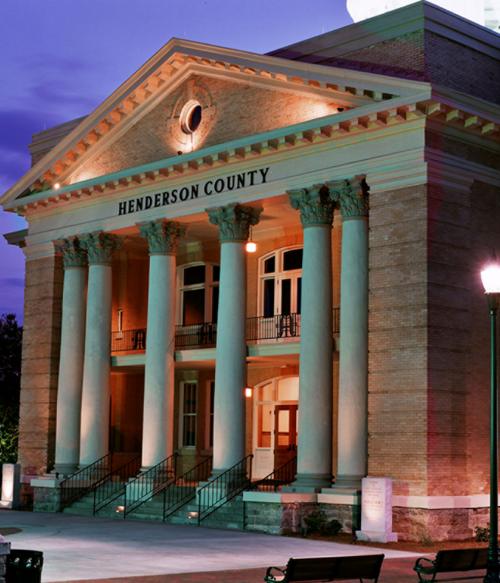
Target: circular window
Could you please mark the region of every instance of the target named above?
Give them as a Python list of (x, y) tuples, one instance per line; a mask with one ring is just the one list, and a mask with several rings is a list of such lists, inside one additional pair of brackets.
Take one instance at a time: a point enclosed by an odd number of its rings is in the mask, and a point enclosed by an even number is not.
[(199, 126), (201, 122), (202, 118), (202, 107), (199, 102), (192, 100), (186, 103), (181, 112), (180, 118), (181, 126), (182, 131), (187, 134), (191, 134), (195, 132)]

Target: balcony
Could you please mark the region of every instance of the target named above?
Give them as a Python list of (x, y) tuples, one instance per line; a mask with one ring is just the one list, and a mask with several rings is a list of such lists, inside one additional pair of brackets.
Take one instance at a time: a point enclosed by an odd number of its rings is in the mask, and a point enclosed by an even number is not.
[[(247, 318), (246, 327), (246, 338), (249, 343), (265, 343), (298, 342), (301, 334), (301, 315), (295, 313), (278, 315), (271, 317), (253, 317)], [(183, 350), (191, 348), (208, 348), (216, 346), (217, 328), (217, 323), (207, 322), (188, 326), (176, 326), (175, 345), (177, 350)], [(119, 352), (142, 351), (146, 350), (146, 327), (118, 332), (112, 332), (111, 349), (113, 353)], [(339, 334), (339, 321), (340, 311), (338, 307), (333, 309), (333, 334)]]

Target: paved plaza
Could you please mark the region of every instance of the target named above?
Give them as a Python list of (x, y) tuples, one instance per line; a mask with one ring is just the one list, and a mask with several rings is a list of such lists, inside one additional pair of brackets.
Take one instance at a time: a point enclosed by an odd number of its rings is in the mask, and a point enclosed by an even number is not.
[(284, 565), (290, 557), (304, 557), (366, 554), (385, 552), (384, 575), (379, 583), (415, 581), (416, 577), (411, 570), (415, 555), (414, 553), (303, 539), (242, 532), (134, 521), (123, 521), (75, 516), (8, 511), (0, 511), (0, 531), (17, 528), (22, 530), (4, 537), (12, 543), (12, 548), (42, 550), (44, 555), (43, 583), (110, 580), (125, 583), (191, 583), (204, 581), (216, 583), (228, 581), (242, 583), (262, 581), (265, 568), (271, 565)]

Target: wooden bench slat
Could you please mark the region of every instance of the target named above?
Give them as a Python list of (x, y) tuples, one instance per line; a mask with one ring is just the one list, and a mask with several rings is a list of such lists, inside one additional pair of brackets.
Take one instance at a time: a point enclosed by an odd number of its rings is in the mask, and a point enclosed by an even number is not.
[[(438, 552), (434, 561), (430, 561), (423, 558), (418, 559), (413, 569), (417, 572), (420, 581), (434, 581), (437, 574), (442, 573), (462, 572), (476, 570), (485, 569), (487, 565), (488, 548), (473, 548), (471, 549), (460, 549), (442, 550)], [(425, 579), (423, 576), (432, 576), (432, 579)]]
[(295, 559), (291, 558), (288, 562), (283, 579), (274, 578), (271, 572), (272, 567), (268, 569), (265, 580), (269, 582), (280, 581), (284, 583), (301, 582), (327, 582), (354, 579), (359, 580), (367, 578), (377, 582), (384, 558), (384, 554), (379, 555), (366, 555), (343, 557), (326, 557)]

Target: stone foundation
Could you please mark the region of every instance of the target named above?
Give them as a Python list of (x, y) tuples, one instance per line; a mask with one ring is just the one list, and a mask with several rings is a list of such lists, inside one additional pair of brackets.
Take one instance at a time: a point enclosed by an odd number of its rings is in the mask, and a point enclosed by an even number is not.
[(33, 510), (36, 512), (59, 512), (60, 508), (60, 494), (59, 481), (52, 478), (41, 478), (30, 481), (33, 489)]
[(348, 533), (354, 533), (355, 531), (360, 529), (361, 521), (361, 505), (347, 505), (320, 503), (319, 508), (325, 512), (328, 520), (337, 520), (342, 526), (341, 532)]
[(393, 530), (398, 533), (399, 540), (425, 543), (429, 542), (470, 540), (474, 538), (476, 526), (486, 527), (489, 519), (489, 508), (477, 508), (432, 509), (397, 507), (393, 507)]
[(246, 530), (282, 535), (285, 534), (301, 534), (304, 530), (304, 524), (303, 520), (305, 516), (317, 508), (317, 504), (313, 503), (302, 503), (296, 502), (284, 503), (246, 502)]
[(246, 505), (246, 530), (262, 532), (273, 534), (304, 534), (306, 529), (304, 519), (311, 513), (320, 509), (324, 512), (328, 521), (337, 520), (342, 524), (342, 532), (352, 533), (360, 526), (360, 506), (356, 504), (337, 504), (326, 501), (331, 497), (322, 495), (318, 504), (318, 495), (314, 493), (267, 493), (245, 492), (244, 497)]

